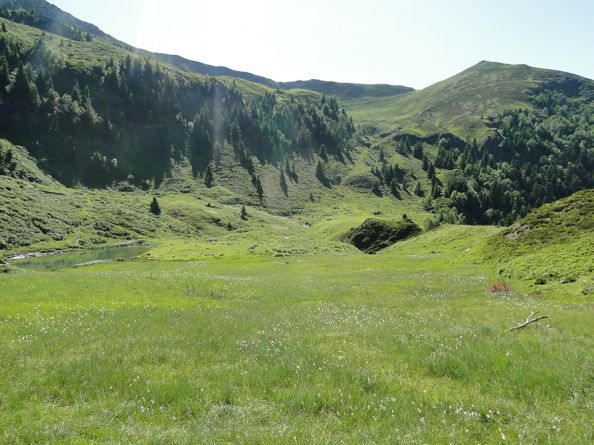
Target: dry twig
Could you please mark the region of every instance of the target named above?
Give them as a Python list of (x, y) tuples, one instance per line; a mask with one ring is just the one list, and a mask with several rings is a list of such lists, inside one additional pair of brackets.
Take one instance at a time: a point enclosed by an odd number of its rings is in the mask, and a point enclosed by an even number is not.
[(533, 312), (527, 319), (525, 322), (506, 330), (505, 332), (509, 332), (510, 331), (523, 329), (531, 324), (539, 321), (548, 318), (547, 316), (542, 316), (535, 318), (534, 318), (537, 314), (537, 312)]

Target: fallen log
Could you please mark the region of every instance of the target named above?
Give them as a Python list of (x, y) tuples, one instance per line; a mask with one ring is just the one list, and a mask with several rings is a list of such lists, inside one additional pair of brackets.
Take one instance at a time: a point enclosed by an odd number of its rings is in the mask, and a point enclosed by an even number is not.
[(516, 326), (506, 330), (505, 332), (508, 332), (525, 328), (531, 324), (539, 321), (548, 318), (547, 316), (542, 316), (535, 318), (533, 318), (537, 315), (537, 311), (530, 314), (530, 315), (524, 323), (519, 324)]

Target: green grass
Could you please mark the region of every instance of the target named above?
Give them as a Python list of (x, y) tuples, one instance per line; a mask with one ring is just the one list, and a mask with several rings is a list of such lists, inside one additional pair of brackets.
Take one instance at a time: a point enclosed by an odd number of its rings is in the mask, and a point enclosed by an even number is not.
[(533, 290), (541, 289), (547, 285), (557, 287), (559, 283), (581, 290), (594, 284), (594, 190), (584, 190), (564, 199), (545, 205), (531, 213), (511, 227), (504, 230), (497, 236), (488, 238), (478, 253), (483, 256), (498, 263), (506, 276), (531, 282)]
[[(487, 134), (487, 119), (496, 115), (508, 106), (530, 108), (528, 90), (544, 83), (559, 81), (562, 77), (561, 73), (522, 65), (511, 65), (489, 62), (482, 62), (456, 75), (422, 90), (391, 97), (367, 97), (347, 100), (343, 101), (349, 113), (357, 123), (383, 131), (410, 134), (425, 137), (447, 132), (451, 133), (461, 138), (468, 137), (484, 139)], [(585, 80), (577, 76), (566, 74), (569, 79)]]
[[(484, 291), (494, 277), (491, 267), (473, 264), (459, 255), (460, 250), (476, 246), (491, 229), (463, 229), (445, 227), (424, 236), (442, 239), (441, 253), (418, 237), (379, 255), (302, 255), (286, 258), (241, 253), (191, 262), (170, 261), (174, 252), (157, 245), (151, 253), (161, 252), (161, 260), (116, 263), (54, 272), (27, 271), (1, 277), (0, 354), (0, 441), (6, 443), (358, 443), (591, 443), (593, 432), (592, 352), (593, 343), (592, 306), (582, 299), (563, 305), (553, 294), (541, 299), (517, 293), (493, 296)], [(502, 333), (537, 309), (550, 319), (519, 333)]]

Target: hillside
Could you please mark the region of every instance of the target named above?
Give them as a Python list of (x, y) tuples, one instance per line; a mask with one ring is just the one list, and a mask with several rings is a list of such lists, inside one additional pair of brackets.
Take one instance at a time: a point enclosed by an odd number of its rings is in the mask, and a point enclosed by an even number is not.
[(156, 53), (133, 47), (110, 36), (96, 26), (80, 20), (45, 0), (0, 0), (0, 8), (4, 7), (10, 10), (22, 10), (33, 12), (36, 16), (30, 16), (26, 14), (14, 14), (10, 19), (42, 29), (52, 33), (76, 38), (78, 31), (82, 33), (79, 38), (86, 39), (98, 38), (106, 42), (123, 48), (142, 57), (148, 57), (159, 62), (190, 73), (219, 77), (223, 76), (246, 80), (272, 88), (285, 90), (298, 89), (305, 89), (343, 98), (372, 97), (391, 96), (414, 90), (408, 87), (388, 85), (371, 85), (347, 83), (329, 82), (316, 80), (288, 82), (278, 82), (260, 75), (236, 70), (222, 66), (213, 66), (176, 55)]
[(175, 164), (190, 160), (193, 176), (202, 178), (211, 163), (226, 170), (238, 167), (248, 171), (245, 187), (249, 187), (256, 163), (285, 163), (294, 153), (311, 160), (324, 147), (325, 152), (343, 159), (354, 146), (352, 121), (333, 98), (324, 99), (320, 94), (282, 93), (246, 81), (218, 80), (177, 70), (140, 57), (121, 47), (101, 40), (78, 41), (43, 32), (39, 29), (0, 19), (8, 32), (0, 34), (1, 81), (0, 134), (29, 149), (31, 154), (41, 160), (41, 166), (66, 185), (81, 184), (97, 188), (125, 181), (140, 187), (157, 186), (172, 173)]
[(215, 78), (193, 72), (203, 70), (200, 64), (173, 56), (153, 54), (134, 49), (41, 0), (3, 1), (3, 6), (32, 8), (33, 13), (20, 9), (2, 9), (0, 22), (6, 31), (0, 32), (0, 135), (32, 156), (41, 170), (67, 187), (109, 188), (122, 191), (159, 190), (164, 193), (197, 193), (217, 187), (224, 191), (221, 201), (232, 200), (235, 204), (254, 205), (278, 215), (298, 215), (324, 191), (349, 188), (387, 205), (407, 206), (409, 202), (435, 215), (428, 224), (433, 227), (446, 223), (509, 225), (535, 208), (594, 185), (593, 81), (571, 74), (516, 65), (483, 62), (451, 78), (418, 92), (399, 86), (344, 84), (316, 80), (275, 84), (223, 69)]
[(316, 80), (310, 80), (306, 81), (282, 82), (277, 83), (282, 88), (287, 90), (296, 89), (301, 89), (315, 91), (331, 96), (335, 96), (341, 99), (353, 99), (367, 97), (391, 97), (400, 95), (414, 91), (414, 89), (408, 87), (383, 84), (374, 84), (370, 85), (366, 84), (344, 83)]
[(542, 206), (499, 234), (490, 238), (482, 249), (483, 256), (500, 264), (502, 274), (508, 277), (532, 281), (539, 286), (551, 282), (573, 283), (579, 280), (581, 284), (594, 284), (594, 189), (579, 192), (567, 198)]
[(511, 65), (484, 61), (448, 79), (421, 90), (394, 97), (364, 98), (344, 101), (345, 105), (356, 121), (388, 133), (402, 133), (425, 137), (441, 133), (451, 133), (461, 138), (467, 137), (481, 139), (486, 137), (491, 119), (495, 117), (506, 108), (531, 107), (530, 91), (540, 87), (562, 91), (572, 96), (583, 94), (590, 98), (594, 97), (594, 84), (591, 80), (572, 74), (520, 65)]

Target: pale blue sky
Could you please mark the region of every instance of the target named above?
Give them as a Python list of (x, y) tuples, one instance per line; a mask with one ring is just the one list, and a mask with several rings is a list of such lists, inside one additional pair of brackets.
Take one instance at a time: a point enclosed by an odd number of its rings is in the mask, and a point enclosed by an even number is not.
[(206, 63), (251, 72), (281, 81), (315, 78), (348, 82), (401, 84), (421, 88), (455, 74), (482, 60), (515, 63), (562, 70), (594, 78), (594, 0), (299, 0), (49, 0), (82, 20), (94, 23), (107, 33), (132, 45), (154, 51), (176, 54)]

